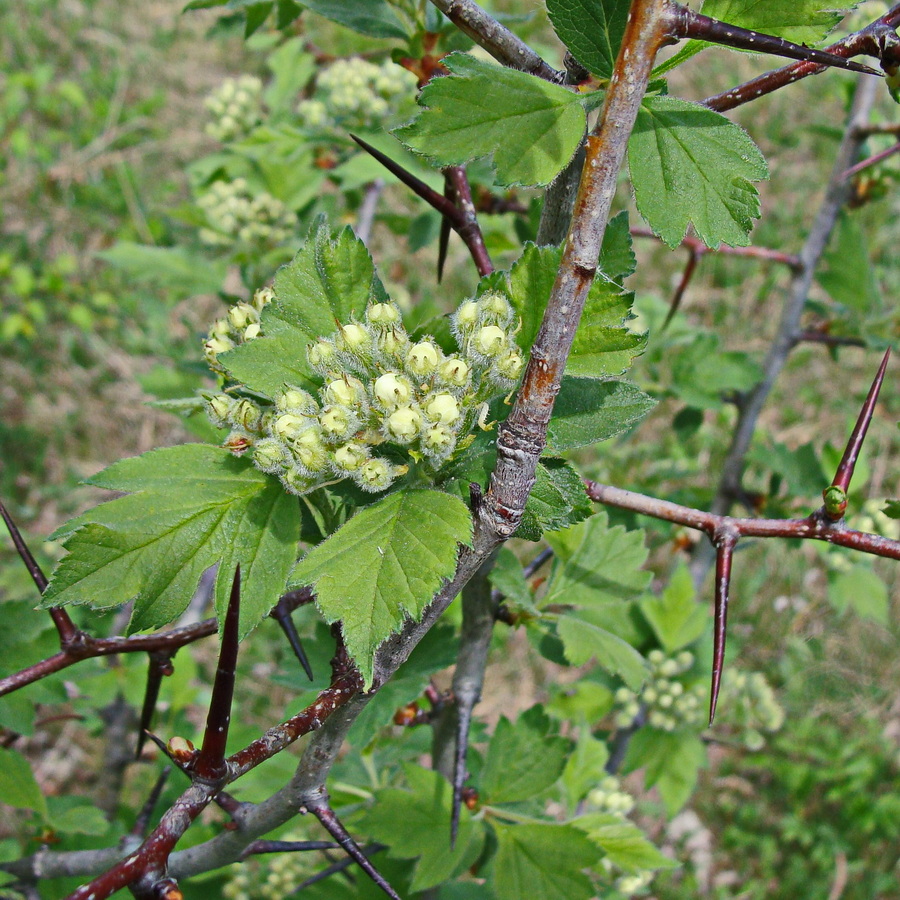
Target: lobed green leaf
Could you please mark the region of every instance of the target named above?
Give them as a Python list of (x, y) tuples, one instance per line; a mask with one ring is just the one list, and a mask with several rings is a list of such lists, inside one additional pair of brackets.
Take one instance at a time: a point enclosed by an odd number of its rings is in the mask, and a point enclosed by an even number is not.
[(616, 57), (623, 37), (631, 0), (547, 0), (548, 15), (559, 38), (582, 65), (594, 74), (602, 78), (611, 77)]

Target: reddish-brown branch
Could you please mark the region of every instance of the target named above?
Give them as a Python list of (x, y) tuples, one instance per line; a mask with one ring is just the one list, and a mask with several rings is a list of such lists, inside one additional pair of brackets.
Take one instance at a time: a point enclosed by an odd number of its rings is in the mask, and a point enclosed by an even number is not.
[[(900, 22), (900, 4), (896, 4), (889, 12), (859, 31), (825, 48), (828, 53), (843, 57), (865, 54), (873, 56), (881, 60), (883, 68), (887, 69), (900, 63), (900, 39), (895, 32)], [(703, 103), (716, 111), (723, 112), (757, 99), (808, 76), (826, 71), (826, 66), (811, 62), (801, 61), (760, 76), (720, 94), (707, 98)]]
[[(765, 261), (783, 264), (792, 269), (800, 268), (801, 262), (798, 256), (760, 246), (732, 247), (723, 244), (714, 250), (709, 249), (699, 238), (688, 235), (682, 241), (680, 245), (690, 251), (704, 255), (709, 253), (757, 259)], [(659, 240), (658, 236), (648, 228), (636, 226), (630, 229), (631, 236)]]
[(843, 174), (843, 178), (851, 178), (860, 172), (881, 162), (900, 152), (900, 140), (894, 145), (863, 160), (846, 170)]
[(717, 551), (714, 602), (713, 660), (709, 714), (709, 724), (712, 725), (716, 710), (724, 663), (729, 592), (732, 568), (733, 552), (738, 540), (738, 534), (727, 527), (718, 530), (713, 539)]

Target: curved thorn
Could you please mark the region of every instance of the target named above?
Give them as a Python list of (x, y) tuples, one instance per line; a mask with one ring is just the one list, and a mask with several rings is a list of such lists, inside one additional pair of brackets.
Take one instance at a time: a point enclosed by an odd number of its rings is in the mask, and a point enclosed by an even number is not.
[(788, 41), (782, 38), (728, 24), (683, 7), (676, 7), (677, 21), (673, 30), (676, 38), (690, 38), (745, 50), (818, 64), (881, 77), (883, 73), (870, 67), (841, 56)]
[(144, 697), (140, 719), (135, 759), (139, 759), (152, 723), (152, 719), (160, 689), (162, 678), (172, 674), (174, 670), (172, 664), (172, 653), (164, 651), (155, 651), (148, 653), (148, 671)]
[(332, 809), (326, 804), (307, 807), (344, 850), (352, 860), (356, 862), (378, 887), (394, 900), (402, 900), (399, 896), (385, 879), (371, 863), (364, 852), (356, 843), (346, 830)]
[(709, 726), (713, 724), (724, 666), (726, 638), (727, 614), (733, 553), (737, 540), (736, 536), (730, 535), (716, 539), (717, 550), (714, 609), (714, 640), (709, 719)]
[(855, 466), (869, 427), (884, 379), (891, 351), (890, 347), (885, 353), (861, 410), (831, 485), (847, 491), (854, 472)]
[(211, 779), (220, 778), (227, 771), (225, 752), (230, 721), (238, 653), (241, 581), (240, 563), (236, 567), (230, 597), (223, 624), (220, 654), (210, 702), (203, 742), (195, 762), (194, 771), (200, 778)]
[(314, 680), (313, 672), (308, 658), (303, 648), (301, 640), (291, 615), (291, 611), (286, 595), (281, 597), (269, 615), (278, 623), (287, 638), (292, 649), (299, 662), (310, 681)]

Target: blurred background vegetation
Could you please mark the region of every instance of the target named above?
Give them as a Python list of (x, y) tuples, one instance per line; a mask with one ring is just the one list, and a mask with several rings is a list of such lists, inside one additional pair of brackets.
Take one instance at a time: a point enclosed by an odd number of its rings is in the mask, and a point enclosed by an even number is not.
[[(203, 11), (182, 15), (178, 0), (124, 6), (113, 0), (31, 0), (0, 11), (0, 353), (0, 495), (48, 567), (61, 551), (41, 537), (100, 496), (79, 481), (120, 457), (204, 435), (204, 421), (160, 407), (203, 386), (202, 343), (211, 324), (235, 298), (246, 297), (295, 252), (316, 213), (355, 225), (374, 194), (377, 204), (369, 246), (392, 295), (421, 311), (448, 310), (475, 288), (476, 274), (455, 239), (441, 285), (434, 278), (439, 221), (366, 157), (354, 152), (340, 123), (316, 123), (296, 110), (297, 96), (316, 101), (311, 77), (342, 55), (368, 52), (379, 63), (387, 45), (305, 16), (288, 39), (266, 25), (245, 43), (243, 18)], [(750, 542), (738, 556), (732, 594), (730, 655), (743, 669), (764, 671), (786, 715), (781, 731), (758, 750), (709, 732), (711, 761), (686, 809), (669, 825), (653, 790), (640, 797), (640, 822), (686, 865), (656, 879), (654, 897), (897, 899), (900, 849), (900, 581), (895, 564), (855, 559), (833, 548)], [(707, 253), (670, 328), (659, 329), (686, 257), (638, 237), (637, 306), (651, 341), (632, 376), (662, 402), (636, 431), (580, 459), (587, 473), (607, 482), (700, 507), (709, 502), (736, 415), (726, 396), (752, 386), (773, 330), (789, 271), (770, 264)], [(796, 349), (757, 430), (747, 480), (761, 514), (805, 513), (817, 506), (878, 363), (878, 351), (900, 335), (896, 299), (900, 285), (900, 166), (895, 157), (859, 181), (859, 201), (842, 222), (810, 300), (807, 322), (870, 345), (835, 349), (812, 343)], [(828, 176), (853, 86), (853, 76), (831, 72), (736, 111), (772, 166), (753, 243), (797, 253)], [(87, 716), (88, 736), (40, 770), (52, 793), (69, 790), (77, 761), (91, 755), (105, 726), (95, 707), (113, 703), (135, 661), (123, 661), (119, 672), (92, 661), (80, 686), (43, 686), (31, 698), (39, 710), (62, 707), (64, 719), (35, 731), (34, 713), (8, 700), (0, 709), (0, 726), (28, 737), (35, 754), (70, 738), (64, 716)], [(896, 522), (880, 515), (884, 499), (898, 495), (900, 394), (890, 370), (851, 495), (851, 524), (896, 536)], [(215, 242), (209, 192), (238, 178), (274, 198), (283, 229), (274, 243), (253, 235)], [(589, 686), (555, 683), (556, 673), (514, 632), (497, 660), (499, 684), (515, 682), (522, 702), (575, 703), (594, 716)], [(520, 238), (534, 235), (537, 193), (494, 190), (488, 168), (472, 167), (471, 179), (500, 210), (484, 214), (483, 227), (499, 268), (514, 259)], [(672, 93), (699, 100), (763, 70), (760, 60), (714, 50), (672, 74)], [(250, 126), (265, 126), (253, 138), (221, 131), (222, 109), (206, 102), (229, 79), (247, 75)], [(664, 524), (644, 522), (656, 584), (664, 585), (685, 555), (688, 534)], [(168, 728), (191, 722), (204, 691), (185, 653), (171, 696)], [(560, 52), (541, 12), (509, 0), (492, 6), (513, 15), (516, 29), (555, 62)], [(257, 640), (241, 665), (275, 681), (276, 705), (298, 686), (281, 668), (283, 650)], [(33, 589), (4, 535), (0, 543), (0, 603), (32, 605)], [(42, 627), (10, 649), (9, 669), (52, 651), (53, 634)], [(348, 123), (412, 167), (417, 165), (368, 121)], [(252, 733), (272, 699), (246, 694), (242, 725)], [(897, 123), (897, 108), (883, 91), (876, 122)], [(489, 719), (510, 708), (497, 689), (482, 707)], [(277, 782), (292, 760), (279, 757), (259, 777)], [(857, 25), (873, 18), (886, 4), (862, 3)], [(139, 704), (140, 683), (127, 686), (127, 698)], [(437, 186), (434, 174), (418, 166), (416, 172)]]

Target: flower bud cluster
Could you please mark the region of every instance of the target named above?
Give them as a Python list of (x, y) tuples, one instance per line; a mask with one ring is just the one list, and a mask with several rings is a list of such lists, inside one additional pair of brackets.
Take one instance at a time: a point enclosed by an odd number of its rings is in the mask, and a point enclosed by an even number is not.
[[(300, 885), (312, 872), (302, 853), (287, 853), (280, 854), (249, 860), (240, 866), (222, 888), (222, 894), (225, 900), (280, 900), (296, 891)], [(306, 838), (298, 835), (294, 839), (301, 840)]]
[[(858, 514), (852, 516), (850, 524), (855, 530), (876, 534), (895, 540), (900, 539), (900, 520), (891, 518), (883, 511), (881, 503), (873, 498), (864, 502)], [(819, 548), (829, 569), (835, 572), (848, 572), (853, 568), (854, 562), (846, 550), (831, 544), (826, 544)]]
[(242, 138), (249, 134), (262, 118), (263, 114), (261, 97), (263, 84), (259, 78), (249, 75), (244, 75), (236, 79), (226, 79), (205, 101), (205, 106), (214, 118), (206, 125), (206, 132), (215, 139), (224, 143)]
[(345, 130), (349, 128), (364, 129), (383, 125), (385, 119), (397, 119), (402, 115), (401, 107), (408, 103), (411, 107), (417, 84), (416, 76), (388, 59), (378, 66), (357, 56), (334, 63), (318, 75), (315, 97), (300, 102), (296, 111), (307, 128), (319, 130), (338, 128)]
[(637, 872), (619, 877), (614, 884), (616, 888), (622, 895), (631, 896), (642, 893), (650, 886), (655, 876), (654, 870), (641, 870)]
[(239, 177), (231, 181), (217, 181), (196, 202), (205, 214), (210, 227), (200, 229), (200, 239), (211, 246), (229, 246), (235, 243), (250, 245), (256, 249), (271, 247), (284, 243), (295, 233), (296, 217), (282, 202), (267, 192), (254, 192), (244, 178)]
[[(472, 341), (464, 341), (461, 353), (448, 355), (429, 336), (414, 342), (403, 327), (399, 308), (391, 302), (369, 304), (363, 321), (340, 325), (333, 334), (318, 339), (306, 349), (309, 365), (324, 380), (317, 397), (299, 388), (286, 384), (269, 405), (223, 393), (207, 399), (208, 414), (216, 425), (233, 429), (224, 445), (237, 454), (251, 450), (256, 467), (279, 478), (290, 493), (300, 494), (348, 477), (365, 491), (382, 492), (409, 468), (390, 460), (406, 457), (434, 473), (472, 440), (470, 433), (485, 414), (488, 400), (512, 387), (523, 365), (508, 333), (499, 325), (478, 326), (478, 321), (483, 315), (508, 327), (515, 316), (505, 295), (494, 293), (462, 305), (475, 308), (475, 326), (496, 328), (507, 360), (506, 369), (498, 371), (498, 357), (472, 349)], [(224, 321), (230, 327), (248, 311), (239, 303)], [(210, 342), (233, 339), (231, 331), (207, 341), (207, 356), (215, 369), (215, 354), (209, 348)], [(508, 365), (508, 357), (515, 353), (516, 365)]]
[(670, 733), (677, 730), (701, 727), (704, 723), (707, 688), (700, 682), (688, 688), (680, 678), (694, 665), (694, 655), (686, 650), (668, 658), (663, 651), (656, 649), (647, 654), (650, 665), (650, 677), (638, 694), (625, 687), (619, 688), (615, 694), (615, 701), (618, 708), (614, 719), (616, 726), (622, 728), (630, 726), (642, 708), (646, 711), (647, 725)]
[[(261, 332), (260, 317), (262, 310), (275, 296), (269, 287), (257, 289), (250, 303), (239, 303), (231, 307), (227, 315), (217, 320), (213, 325), (204, 344), (204, 357), (211, 368), (224, 375), (224, 369), (218, 364), (217, 357), (219, 353), (224, 353), (245, 342), (259, 336)], [(225, 416), (219, 414), (214, 418), (221, 423), (225, 423)]]
[(784, 709), (776, 700), (774, 692), (762, 673), (749, 673), (730, 668), (723, 673), (719, 703), (721, 724), (737, 730), (740, 741), (751, 750), (760, 750), (765, 743), (764, 733), (774, 733), (782, 727), (785, 717)]
[(600, 781), (596, 788), (590, 791), (587, 797), (587, 801), (590, 805), (590, 811), (604, 813), (624, 818), (634, 808), (635, 802), (633, 797), (622, 789), (620, 780), (614, 776), (607, 776)]

